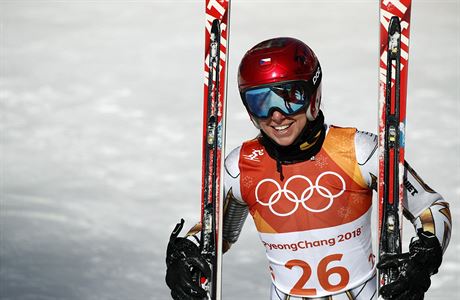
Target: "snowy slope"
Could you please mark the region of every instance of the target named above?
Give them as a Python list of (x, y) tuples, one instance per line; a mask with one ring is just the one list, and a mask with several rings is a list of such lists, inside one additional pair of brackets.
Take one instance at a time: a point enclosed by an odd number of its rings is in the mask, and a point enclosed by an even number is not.
[[(88, 300), (97, 299), (169, 299), (169, 292), (164, 282), (164, 255), (170, 231), (181, 216), (190, 225), (198, 220), (201, 171), (201, 115), (204, 21), (202, 1), (0, 1), (1, 34), (0, 97), (1, 161), (0, 204), (0, 299)], [(236, 68), (245, 51), (261, 40), (277, 36), (292, 36), (304, 40), (316, 51), (323, 68), (323, 107), (327, 122), (375, 132), (377, 124), (378, 6), (376, 1), (233, 1), (230, 46), (227, 143), (228, 151), (256, 134), (240, 102), (236, 86)], [(407, 125), (407, 158), (422, 177), (451, 203), (454, 221), (454, 235), (439, 274), (435, 276), (427, 299), (454, 299), (459, 291), (458, 278), (460, 241), (455, 232), (460, 210), (456, 200), (460, 197), (460, 89), (460, 37), (460, 5), (458, 1), (413, 1)], [(270, 282), (263, 248), (257, 238), (252, 221), (248, 219), (239, 241), (224, 258), (224, 299), (267, 299)]]

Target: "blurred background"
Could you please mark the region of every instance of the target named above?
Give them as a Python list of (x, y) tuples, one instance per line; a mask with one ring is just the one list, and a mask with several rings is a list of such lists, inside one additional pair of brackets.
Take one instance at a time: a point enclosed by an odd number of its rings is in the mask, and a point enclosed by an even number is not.
[[(141, 0), (133, 1), (101, 0), (84, 1), (70, 0), (0, 0), (0, 7), (0, 295), (1, 299), (120, 300), (169, 299), (169, 291), (164, 283), (166, 247), (170, 232), (182, 216), (189, 228), (199, 219), (201, 176), (201, 139), (204, 39), (204, 1)], [(345, 1), (252, 1), (232, 0), (228, 97), (227, 152), (257, 134), (240, 102), (236, 82), (237, 66), (245, 51), (262, 40), (278, 36), (294, 36), (308, 43), (319, 57), (323, 70), (323, 109), (328, 123), (376, 132), (379, 49), (378, 1), (363, 0)], [(460, 35), (460, 0), (429, 1), (415, 0), (412, 9), (406, 149), (407, 159), (427, 183), (450, 201), (454, 222), (453, 236), (439, 273), (434, 277), (427, 299), (452, 299), (458, 297), (460, 272), (458, 227), (460, 186)], [(270, 280), (263, 247), (259, 241), (252, 220), (248, 218), (239, 241), (224, 257), (223, 299), (268, 299)], [(405, 243), (413, 233), (410, 224), (405, 224)]]

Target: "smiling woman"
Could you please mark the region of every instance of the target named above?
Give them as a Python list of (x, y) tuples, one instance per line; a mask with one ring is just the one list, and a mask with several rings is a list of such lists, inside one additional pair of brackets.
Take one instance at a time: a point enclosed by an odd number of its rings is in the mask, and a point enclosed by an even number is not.
[[(33, 1), (1, 0), (0, 5), (1, 30), (0, 79), (1, 182), (0, 187), (0, 299), (82, 300), (169, 299), (169, 291), (164, 282), (165, 244), (177, 216), (196, 221), (199, 213), (203, 66), (204, 3), (200, 1), (129, 1), (107, 0), (79, 1)], [(309, 43), (318, 55), (327, 78), (322, 79), (324, 104), (321, 108), (330, 122), (339, 121), (371, 131), (376, 129), (377, 105), (378, 18), (376, 1), (232, 1), (228, 96), (227, 150), (258, 134), (241, 105), (236, 81), (238, 63), (252, 44), (277, 36), (294, 36)], [(459, 1), (442, 1), (413, 1), (411, 55), (409, 82), (407, 155), (423, 177), (448, 200), (460, 197), (460, 163), (458, 85), (459, 80)], [(224, 257), (223, 299), (268, 299), (270, 283), (263, 245), (256, 237), (257, 231), (253, 222), (247, 222), (238, 242)], [(458, 259), (454, 250), (459, 247), (459, 235), (454, 234), (439, 273), (433, 277), (426, 299), (455, 299), (458, 295)], [(459, 218), (459, 205), (452, 205), (453, 218)], [(315, 166), (323, 166), (328, 162), (317, 156)], [(250, 185), (252, 178), (246, 177), (243, 182)]]
[[(413, 299), (422, 299), (430, 286), (431, 276), (437, 273), (450, 240), (452, 221), (448, 202), (439, 194), (427, 186), (411, 167), (405, 164), (405, 180), (417, 186), (418, 194), (404, 193), (403, 203), (406, 216), (416, 230), (409, 244), (409, 251), (403, 254), (389, 254), (376, 265), (372, 242), (372, 197), (377, 185), (379, 150), (377, 136), (351, 127), (340, 127), (326, 124), (324, 114), (320, 111), (322, 74), (317, 57), (309, 47), (298, 39), (282, 37), (263, 41), (248, 50), (242, 59), (238, 73), (238, 86), (242, 100), (254, 124), (260, 131), (259, 135), (244, 142), (229, 153), (225, 161), (224, 206), (222, 231), (225, 250), (238, 241), (246, 216), (250, 213), (266, 251), (265, 255), (269, 264), (272, 283), (269, 299), (334, 299), (351, 298), (357, 300), (377, 299), (376, 267), (382, 270), (391, 267), (401, 271), (396, 284), (387, 283), (378, 290), (386, 297), (405, 299), (408, 294), (415, 295)], [(198, 282), (193, 281), (195, 271), (211, 281), (210, 272), (202, 267), (207, 266), (205, 253), (200, 251), (193, 241), (200, 241), (199, 229), (194, 228), (184, 237), (178, 236), (183, 225), (183, 219), (174, 230), (168, 243), (166, 280), (174, 299), (195, 298), (206, 294)], [(299, 241), (314, 241), (311, 248)]]

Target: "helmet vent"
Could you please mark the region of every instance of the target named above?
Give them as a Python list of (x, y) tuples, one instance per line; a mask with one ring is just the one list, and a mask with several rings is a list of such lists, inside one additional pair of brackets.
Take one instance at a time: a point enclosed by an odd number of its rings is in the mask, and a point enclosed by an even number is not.
[(249, 51), (256, 51), (265, 49), (270, 48), (281, 48), (285, 46), (288, 41), (288, 39), (284, 38), (279, 38), (275, 39), (272, 39), (264, 41), (260, 43), (255, 46)]
[(301, 49), (304, 47), (297, 47), (295, 56), (295, 60), (299, 63), (302, 64), (306, 64), (307, 62), (307, 56), (306, 49)]

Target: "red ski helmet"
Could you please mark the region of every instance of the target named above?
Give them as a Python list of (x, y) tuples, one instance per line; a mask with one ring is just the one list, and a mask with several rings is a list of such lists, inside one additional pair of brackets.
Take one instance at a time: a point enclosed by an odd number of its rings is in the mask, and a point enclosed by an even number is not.
[(287, 115), (293, 114), (302, 109), (306, 109), (307, 119), (313, 121), (317, 117), (321, 100), (321, 84), (322, 72), (318, 59), (312, 50), (304, 43), (297, 39), (286, 37), (268, 39), (256, 45), (245, 54), (239, 66), (238, 75), (238, 87), (243, 102), (251, 117), (261, 118), (268, 117), (274, 110), (278, 110)]

